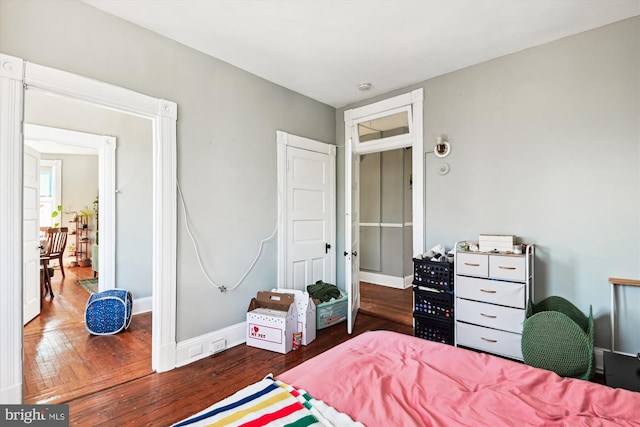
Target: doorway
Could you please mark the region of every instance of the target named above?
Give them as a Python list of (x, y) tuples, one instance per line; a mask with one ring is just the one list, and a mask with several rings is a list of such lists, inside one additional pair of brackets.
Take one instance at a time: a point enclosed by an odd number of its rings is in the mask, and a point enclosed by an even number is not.
[[(34, 124), (26, 123), (23, 130), (25, 143), (40, 153), (46, 153), (41, 163), (50, 162), (54, 164), (52, 178), (55, 182), (55, 205), (63, 207), (56, 220), (63, 226), (71, 225), (72, 230), (76, 225), (71, 221), (83, 209), (93, 210), (97, 208), (92, 219), (91, 241), (98, 244), (98, 230), (102, 238), (99, 260), (93, 271), (101, 271), (99, 291), (115, 288), (115, 224), (116, 210), (115, 206), (116, 160), (117, 141), (115, 137)], [(91, 114), (85, 105), (30, 91), (26, 96), (25, 117), (30, 121), (54, 123), (68, 127), (78, 127), (74, 120), (65, 122), (50, 111), (61, 110), (71, 113), (71, 117), (78, 117), (83, 114), (87, 117)], [(64, 163), (64, 175), (62, 167), (63, 162), (59, 160), (59, 156), (70, 156)], [(94, 120), (105, 121), (106, 116), (102, 117), (94, 115)], [(92, 165), (84, 159), (98, 158)], [(63, 199), (62, 182), (65, 182), (65, 196)], [(67, 244), (76, 243), (73, 235)], [(82, 255), (89, 255), (86, 247)]]
[(360, 156), (360, 187), (360, 281), (398, 289), (405, 289), (411, 286), (413, 276), (412, 253), (413, 248), (412, 211), (412, 148), (402, 148)]
[[(80, 395), (132, 379), (137, 375), (151, 372), (151, 348), (141, 347), (139, 334), (128, 334), (126, 340), (116, 340), (115, 346), (129, 341), (137, 347), (137, 357), (146, 359), (146, 370), (123, 370), (112, 362), (99, 362), (98, 342), (87, 334), (83, 320), (84, 309), (91, 292), (115, 288), (115, 268), (114, 255), (115, 249), (114, 234), (115, 215), (114, 198), (105, 196), (113, 193), (116, 174), (115, 155), (116, 137), (30, 124), (24, 125), (25, 155), (28, 148), (37, 151), (41, 160), (41, 191), (54, 197), (41, 199), (40, 227), (67, 227), (69, 232), (62, 262), (65, 274), (64, 278), (57, 261), (50, 264), (52, 290), (55, 296), (41, 295), (39, 279), (29, 284), (28, 276), (24, 276), (25, 287), (34, 287), (38, 295), (39, 315), (24, 326), (23, 335), (24, 359), (24, 375), (23, 398), (25, 403), (67, 401)], [(98, 118), (88, 106), (38, 92), (26, 91), (25, 119), (30, 122), (59, 123), (66, 127), (80, 127), (76, 122), (87, 123), (90, 117)], [(126, 347), (118, 350), (119, 357), (128, 357)], [(102, 240), (98, 240), (98, 222), (102, 222)], [(132, 322), (135, 330), (140, 330), (140, 322), (137, 318)], [(100, 278), (93, 279), (96, 271), (101, 271)], [(102, 195), (102, 203), (96, 203), (99, 195)], [(45, 163), (50, 163), (55, 167), (47, 168)]]
[(413, 325), (413, 292), (411, 288), (413, 276), (412, 246), (412, 148), (402, 148), (360, 156), (360, 253), (360, 278), (361, 312), (411, 326)]
[(345, 284), (348, 294), (348, 333), (352, 332), (360, 303), (360, 259), (358, 255), (360, 248), (360, 174), (360, 156), (367, 154), (381, 152), (400, 148), (411, 147), (413, 151), (411, 164), (412, 168), (412, 254), (422, 253), (424, 249), (424, 194), (423, 89), (418, 89), (411, 92), (351, 110), (345, 111), (345, 246)]
[(176, 225), (177, 206), (176, 183), (176, 133), (177, 105), (170, 101), (157, 99), (122, 88), (62, 71), (26, 62), (20, 58), (0, 54), (0, 121), (3, 125), (0, 134), (0, 167), (4, 172), (4, 178), (0, 182), (0, 195), (5, 202), (0, 207), (0, 227), (10, 231), (0, 236), (0, 246), (6, 256), (0, 257), (0, 280), (11, 285), (0, 288), (0, 312), (6, 313), (0, 327), (0, 348), (4, 349), (4, 362), (0, 367), (0, 401), (8, 403), (21, 403), (22, 399), (22, 254), (22, 155), (22, 143), (23, 102), (25, 88), (44, 91), (73, 99), (80, 99), (87, 103), (149, 119), (153, 130), (152, 215), (146, 221), (151, 221), (153, 242), (152, 263), (153, 314), (152, 319), (152, 369), (161, 372), (175, 368), (176, 352), (176, 314), (174, 309), (176, 300)]

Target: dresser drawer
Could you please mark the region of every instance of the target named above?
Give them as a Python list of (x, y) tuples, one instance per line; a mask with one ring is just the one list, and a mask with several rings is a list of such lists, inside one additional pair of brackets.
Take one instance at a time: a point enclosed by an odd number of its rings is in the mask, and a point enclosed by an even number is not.
[(524, 309), (526, 304), (525, 297), (525, 283), (505, 282), (495, 280), (475, 278), (462, 276), (457, 276), (455, 284), (457, 297), (495, 304)]
[(516, 333), (522, 333), (523, 323), (525, 316), (525, 310), (484, 303), (458, 298), (456, 301), (456, 307), (455, 311), (457, 320), (465, 322)]
[(478, 277), (488, 277), (489, 269), (488, 255), (484, 254), (458, 253), (456, 259), (456, 274), (475, 276)]
[(458, 321), (456, 321), (456, 339), (457, 345), (465, 346), (519, 360), (523, 360), (521, 349), (521, 335), (519, 334), (497, 330), (480, 326), (472, 325)]
[(500, 279), (518, 281), (526, 281), (526, 260), (525, 256), (509, 256), (489, 255), (489, 277)]

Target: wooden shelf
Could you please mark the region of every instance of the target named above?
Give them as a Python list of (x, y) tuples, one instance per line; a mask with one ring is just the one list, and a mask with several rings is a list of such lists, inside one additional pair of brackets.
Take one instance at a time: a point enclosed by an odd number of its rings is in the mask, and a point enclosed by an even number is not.
[(87, 223), (82, 218), (78, 218), (75, 222), (75, 246), (76, 244), (75, 255), (76, 263), (79, 263), (82, 259), (90, 257), (90, 246), (93, 242), (89, 236), (90, 230), (86, 225)]

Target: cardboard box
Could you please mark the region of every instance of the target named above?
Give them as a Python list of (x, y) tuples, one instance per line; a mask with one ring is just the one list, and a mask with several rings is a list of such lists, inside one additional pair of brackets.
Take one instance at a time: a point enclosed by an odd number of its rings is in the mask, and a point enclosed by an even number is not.
[(491, 235), (481, 234), (479, 237), (479, 250), (482, 252), (490, 252), (494, 251), (503, 252), (512, 252), (515, 239), (513, 235)]
[(272, 291), (274, 292), (285, 293), (294, 295), (297, 312), (297, 332), (302, 332), (302, 345), (307, 345), (313, 341), (316, 337), (316, 306), (308, 292), (299, 290), (279, 288)]
[(247, 345), (285, 354), (292, 350), (293, 335), (297, 330), (297, 313), (294, 296), (290, 294), (283, 294), (272, 292), (258, 292), (256, 297), (251, 300), (247, 312)]

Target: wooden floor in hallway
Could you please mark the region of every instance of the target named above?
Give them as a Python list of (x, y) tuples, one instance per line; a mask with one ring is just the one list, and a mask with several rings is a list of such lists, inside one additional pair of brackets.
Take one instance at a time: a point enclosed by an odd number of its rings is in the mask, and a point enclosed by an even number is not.
[(360, 311), (367, 314), (389, 320), (409, 326), (413, 326), (413, 288), (401, 289), (364, 282), (360, 282), (360, 292), (361, 300)]
[(112, 387), (152, 373), (151, 366), (151, 312), (133, 316), (129, 329), (116, 335), (100, 336), (91, 335), (85, 327), (84, 312), (90, 293), (80, 286), (76, 281), (93, 277), (93, 270), (89, 267), (65, 267), (65, 278), (57, 268), (52, 279), (53, 299), (49, 295), (43, 296), (41, 314), (24, 326), (23, 335), (24, 354), (23, 359), (23, 403), (62, 403)]

